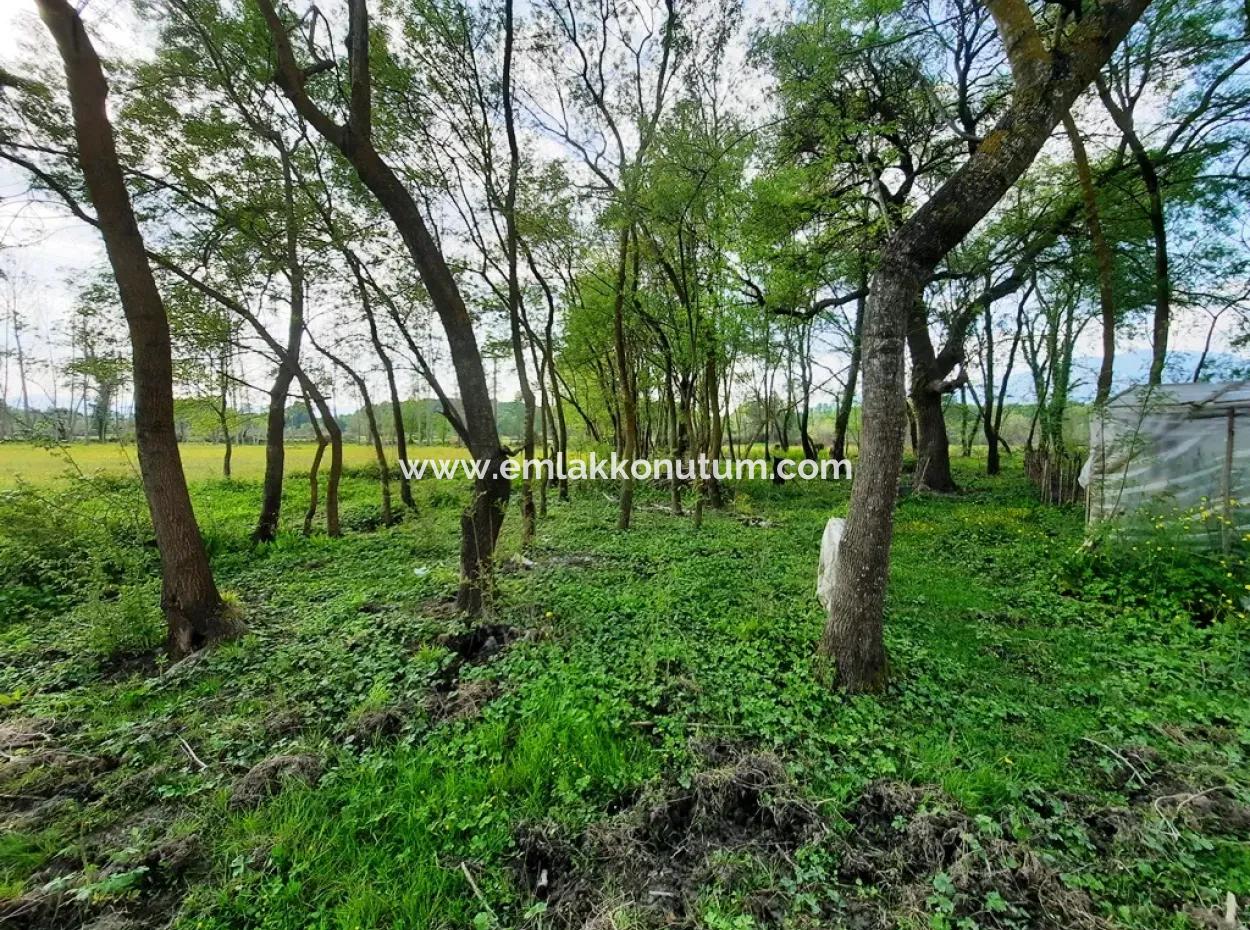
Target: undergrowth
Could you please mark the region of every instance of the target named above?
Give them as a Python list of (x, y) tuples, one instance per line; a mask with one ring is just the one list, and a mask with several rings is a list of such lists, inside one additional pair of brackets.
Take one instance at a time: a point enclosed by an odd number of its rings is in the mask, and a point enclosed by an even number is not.
[[(711, 930), (819, 926), (1042, 927), (1048, 901), (1122, 928), (1185, 928), (1250, 891), (1250, 841), (1228, 826), (1250, 797), (1250, 665), (1240, 602), (1214, 605), (1205, 573), (1160, 574), (1160, 566), (1085, 547), (1080, 510), (1039, 505), (1017, 472), (988, 480), (963, 461), (961, 495), (908, 497), (900, 501), (886, 632), (893, 682), (884, 696), (846, 698), (819, 683), (812, 653), (823, 619), (813, 591), (823, 522), (845, 511), (845, 483), (744, 484), (726, 512), (707, 511), (702, 529), (665, 512), (666, 491), (644, 489), (632, 531), (616, 532), (609, 487), (577, 486), (570, 504), (553, 501), (525, 561), (516, 561), (517, 519), (504, 525), (498, 608), (489, 630), (473, 632), (452, 614), (460, 494), (433, 480), (417, 484), (418, 510), (393, 527), (306, 538), (298, 533), (306, 483), (290, 480), (279, 540), (257, 548), (246, 541), (260, 488), (255, 481), (197, 483), (193, 495), (221, 584), (236, 592), (249, 627), (245, 637), (168, 670), (153, 655), (151, 551), (138, 511), (83, 494), (6, 495), (0, 562), (16, 581), (0, 631), (4, 841), (0, 843), (0, 897), (25, 905), (62, 888), (73, 903), (44, 925), (37, 906), (25, 911), (30, 926), (75, 926), (109, 908), (143, 924), (171, 918), (193, 928), (559, 927), (546, 899), (559, 880), (596, 899), (596, 926), (645, 926), (654, 916), (645, 883), (611, 882), (597, 854), (628, 837), (654, 871), (670, 860), (654, 806), (688, 839), (692, 828), (674, 805), (706, 784), (710, 744), (730, 777), (732, 830), (709, 826), (698, 836), (708, 863), (674, 921)], [(275, 782), (258, 806), (239, 807), (233, 793), (244, 772), (272, 757), (319, 759), (319, 776)], [(750, 833), (778, 792), (812, 813), (811, 830), (779, 853)], [(873, 853), (949, 820), (951, 853), (903, 860)], [(777, 759), (787, 784), (744, 795), (732, 779), (734, 758)], [(344, 481), (344, 526), (372, 526), (377, 484), (358, 476)], [(548, 885), (522, 878), (517, 866), (536, 827), (569, 855), (544, 861)], [(987, 880), (970, 866), (983, 860), (1014, 876), (1034, 862), (1032, 890)], [(869, 819), (871, 797), (903, 799), (886, 825)], [(735, 836), (738, 848), (711, 848), (718, 836)]]

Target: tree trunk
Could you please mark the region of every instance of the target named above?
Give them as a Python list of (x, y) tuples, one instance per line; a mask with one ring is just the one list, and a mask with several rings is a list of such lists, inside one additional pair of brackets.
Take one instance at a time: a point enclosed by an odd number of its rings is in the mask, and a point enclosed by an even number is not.
[(222, 464), (223, 477), (227, 480), (231, 478), (232, 452), (232, 439), (226, 414), (226, 400), (223, 395), (221, 409), (219, 413), (219, 421), (223, 434), (224, 450)]
[(1084, 142), (1070, 112), (1064, 112), (1062, 122), (1072, 148), (1086, 216), (1086, 223), (1098, 272), (1099, 296), (1102, 324), (1102, 345), (1103, 355), (1096, 383), (1095, 405), (1103, 405), (1110, 399), (1114, 366), (1116, 317), (1114, 287), (1114, 262), (1112, 253), (1103, 231), (1092, 172)]
[(125, 185), (106, 108), (107, 85), (99, 60), (78, 14), (66, 0), (38, 0), (40, 15), (56, 42), (64, 64), (73, 116), (79, 160), (116, 281), (132, 344), (134, 391), (134, 421), (142, 481), (155, 533), (162, 574), (162, 606), (168, 626), (167, 651), (175, 660), (237, 632), (218, 593), (205, 547), (197, 525), (180, 458), (173, 413), (171, 339), (167, 315), (150, 266)]
[(907, 339), (912, 361), (911, 384), (911, 398), (915, 421), (914, 446), (917, 460), (913, 486), (915, 490), (952, 493), (958, 490), (952, 474), (949, 450), (949, 437), (943, 409), (943, 395), (949, 389), (943, 380), (954, 366), (938, 360), (929, 333), (927, 308), (919, 300), (912, 311)]
[(821, 654), (833, 662), (840, 686), (852, 692), (877, 691), (885, 685), (887, 674), (883, 619), (904, 428), (904, 349), (909, 319), (938, 263), (984, 218), (1033, 161), (1064, 112), (1093, 79), (1147, 5), (1147, 0), (1107, 0), (1073, 27), (1059, 54), (1046, 50), (1028, 7), (1020, 0), (992, 0), (987, 4), (1009, 56), (1015, 87), (1009, 109), (966, 162), (891, 236), (874, 277), (865, 316), (863, 418), (860, 458), (837, 563), (829, 617), (821, 643)]
[(258, 542), (269, 542), (275, 538), (279, 527), (285, 464), (285, 412), (291, 384), (295, 377), (295, 367), (299, 365), (300, 345), (304, 328), (304, 275), (298, 247), (298, 230), (294, 199), (294, 182), (289, 150), (278, 141), (283, 177), (286, 267), (289, 287), (289, 308), (288, 335), (284, 355), (279, 361), (276, 376), (270, 391), (266, 431), (266, 451), (260, 515), (251, 539)]
[(303, 536), (311, 535), (312, 523), (317, 511), (319, 494), (319, 474), (328, 440), (318, 423), (311, 399), (305, 391), (304, 396), (304, 403), (309, 417), (310, 423), (316, 437), (317, 445), (309, 473), (310, 489), (309, 503), (305, 513), (303, 525)]
[[(384, 526), (391, 526), (396, 522), (393, 515), (389, 467), (385, 453), (385, 449), (378, 425), (374, 406), (369, 395), (367, 385), (363, 378), (339, 356), (315, 341), (309, 331), (309, 338), (315, 348), (348, 376), (360, 395), (369, 435), (375, 452), (375, 460), (379, 469), (382, 521)], [(331, 479), (337, 488), (337, 477), (334, 472), (333, 450)], [(341, 471), (341, 454), (339, 467)], [(338, 428), (337, 423), (332, 426)]]
[(550, 380), (550, 398), (552, 406), (553, 429), (556, 452), (556, 460), (561, 466), (558, 470), (559, 500), (567, 502), (569, 498), (567, 469), (568, 445), (568, 430), (560, 387), (560, 379), (556, 366), (554, 332), (556, 309), (555, 298), (546, 278), (539, 269), (529, 249), (524, 248), (528, 266), (543, 291), (548, 310), (543, 339), (543, 351), (546, 362), (546, 373)]
[(943, 493), (955, 493), (958, 489), (951, 470), (949, 438), (943, 407), (943, 394), (921, 386), (919, 390), (913, 390), (912, 401), (917, 427), (916, 465), (914, 489)]
[(1166, 358), (1171, 312), (1171, 286), (1166, 221), (1160, 181), (1154, 161), (1136, 132), (1132, 114), (1121, 107), (1115, 102), (1105, 81), (1099, 78), (1096, 83), (1099, 95), (1117, 127), (1121, 131), (1135, 158), (1148, 198), (1148, 214), (1154, 242), (1155, 306), (1152, 328), (1152, 358), (1148, 383), (1153, 386), (1161, 384)]
[(614, 299), (613, 332), (615, 357), (620, 374), (618, 386), (621, 412), (621, 457), (627, 464), (627, 471), (620, 490), (618, 529), (629, 530), (632, 516), (634, 489), (634, 480), (629, 466), (637, 452), (637, 419), (636, 398), (631, 381), (625, 340), (624, 311), (626, 294), (630, 233), (629, 227), (625, 226), (619, 235), (616, 285)]
[(512, 68), (514, 37), (512, 0), (504, 0), (504, 21), (505, 35), (502, 77), (502, 96), (509, 155), (507, 184), (504, 209), (508, 288), (508, 307), (513, 357), (524, 409), (521, 511), (522, 515), (521, 548), (526, 549), (532, 544), (535, 533), (536, 515), (532, 477), (524, 468), (535, 459), (535, 398), (528, 376), (521, 326), (522, 300), (518, 270), (518, 236), (515, 213), (520, 159), (514, 119)]
[(865, 301), (865, 297), (861, 296), (857, 301), (857, 310), (854, 339), (852, 345), (846, 383), (840, 401), (836, 417), (834, 438), (830, 450), (830, 458), (837, 460), (846, 459), (846, 439), (853, 406), (861, 361), (860, 335), (862, 331)]
[[(720, 403), (720, 393), (717, 375), (716, 352), (714, 348), (708, 347), (705, 365), (705, 388), (708, 393), (710, 408), (708, 455), (712, 465), (722, 457), (723, 425)], [(724, 508), (724, 499), (723, 490), (713, 467), (708, 480), (708, 494), (711, 505), (718, 510)]]
[(669, 434), (669, 446), (674, 465), (674, 472), (670, 481), (670, 510), (675, 517), (683, 514), (682, 489), (676, 473), (676, 463), (680, 456), (680, 434), (675, 393), (674, 365), (671, 354), (666, 347), (665, 358), (665, 389), (666, 417)]
[(985, 396), (982, 412), (983, 431), (987, 444), (987, 457), (986, 472), (989, 477), (1000, 474), (1001, 468), (995, 412), (995, 380), (994, 357), (995, 346), (993, 326), (992, 303), (986, 302), (983, 312), (984, 326), (985, 359), (983, 368), (984, 374), (983, 384)]
[(300, 115), (345, 157), (388, 216), (403, 240), (443, 326), (459, 388), (470, 454), (485, 465), (485, 475), (475, 481), (472, 501), (462, 517), (461, 574), (457, 605), (470, 614), (480, 613), (489, 602), (493, 553), (512, 487), (499, 473), (504, 457), (481, 354), (471, 320), (455, 279), (415, 200), (389, 165), (383, 160), (372, 143), (371, 82), (369, 55), (369, 29), (366, 0), (352, 0), (349, 6), (349, 117), (347, 125), (337, 124), (311, 99), (304, 88), (310, 74), (298, 65), (284, 25), (271, 0), (257, 0), (275, 51), (279, 85)]

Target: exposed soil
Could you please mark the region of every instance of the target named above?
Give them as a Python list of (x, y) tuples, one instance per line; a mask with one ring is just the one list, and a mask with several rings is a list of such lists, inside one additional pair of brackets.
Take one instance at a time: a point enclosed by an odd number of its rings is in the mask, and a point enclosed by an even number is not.
[(403, 708), (396, 706), (389, 706), (365, 712), (346, 728), (346, 742), (361, 746), (366, 746), (393, 741), (402, 731), (409, 715), (405, 713)]
[[(727, 867), (726, 853), (770, 863), (784, 862), (792, 852), (822, 831), (814, 809), (801, 799), (778, 758), (770, 754), (737, 751), (717, 746), (704, 751), (709, 767), (694, 775), (688, 788), (673, 783), (652, 787), (619, 814), (573, 838), (551, 824), (528, 824), (518, 832), (515, 871), (519, 885), (548, 906), (547, 914), (558, 926), (586, 928), (603, 924), (611, 912), (626, 907), (647, 926), (689, 926), (694, 921), (693, 906), (701, 892)], [(768, 920), (767, 901), (760, 901), (760, 919)]]
[(1231, 785), (1204, 781), (1198, 774), (1168, 761), (1152, 747), (1131, 746), (1122, 748), (1100, 747), (1106, 755), (1100, 762), (1100, 773), (1106, 788), (1126, 795), (1127, 806), (1102, 806), (1089, 811), (1085, 818), (1096, 841), (1108, 847), (1116, 843), (1135, 842), (1145, 821), (1157, 822), (1169, 833), (1184, 828), (1220, 835), (1243, 836), (1250, 832), (1250, 805), (1241, 800), (1246, 791)]
[(102, 660), (98, 670), (100, 678), (110, 681), (118, 681), (137, 675), (148, 677), (156, 675), (160, 668), (160, 661), (164, 654), (161, 648), (119, 653)]
[(458, 680), (450, 690), (437, 690), (429, 695), (424, 703), (431, 720), (464, 720), (476, 717), (487, 703), (494, 699), (499, 693), (499, 686), (496, 681), (489, 679)]
[(477, 626), (463, 632), (442, 634), (435, 640), (438, 644), (447, 648), (457, 656), (460, 664), (468, 663), (475, 664), (486, 661), (502, 650), (504, 646), (516, 638), (516, 631), (508, 625), (496, 623)]
[(240, 810), (259, 805), (266, 798), (276, 793), (288, 782), (312, 784), (318, 780), (323, 770), (323, 762), (319, 757), (311, 755), (277, 755), (261, 761), (235, 782), (232, 788), (229, 805), (232, 810)]
[(1085, 893), (1068, 888), (1034, 850), (1008, 836), (985, 835), (936, 788), (915, 786), (884, 780), (869, 784), (845, 816), (852, 829), (836, 843), (840, 856), (838, 878), (848, 886), (845, 920), (855, 930), (890, 930), (907, 914), (925, 922), (921, 915), (944, 909), (955, 926), (961, 918), (971, 918), (980, 928), (1036, 928), (1040, 930), (1071, 930), (1104, 926), (1091, 912), (1091, 903)]

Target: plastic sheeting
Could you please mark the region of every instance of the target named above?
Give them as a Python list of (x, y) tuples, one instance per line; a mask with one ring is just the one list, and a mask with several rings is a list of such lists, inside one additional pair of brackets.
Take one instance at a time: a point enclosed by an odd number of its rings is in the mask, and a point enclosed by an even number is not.
[(1246, 504), (1250, 503), (1250, 381), (1218, 384), (1179, 384), (1134, 388), (1112, 399), (1105, 408), (1090, 415), (1090, 454), (1079, 479), (1087, 489), (1087, 511), (1089, 522), (1116, 519), (1145, 507), (1159, 510), (1202, 511), (1229, 514), (1238, 531), (1245, 532), (1250, 519)]
[(834, 516), (828, 520), (822, 536), (816, 590), (818, 599), (827, 612), (831, 608), (835, 580), (835, 572), (838, 553), (845, 526), (845, 519)]

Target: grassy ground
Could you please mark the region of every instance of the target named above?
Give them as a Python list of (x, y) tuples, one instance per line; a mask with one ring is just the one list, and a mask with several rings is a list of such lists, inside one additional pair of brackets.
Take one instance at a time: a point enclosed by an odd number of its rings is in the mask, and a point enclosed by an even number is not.
[[(1179, 557), (1160, 550), (1150, 562), (1106, 564), (1080, 554), (1081, 514), (1039, 505), (1016, 472), (991, 481), (961, 461), (962, 494), (901, 501), (887, 627), (893, 683), (885, 696), (848, 699), (822, 685), (812, 652), (823, 619), (814, 595), (816, 553), (826, 517), (845, 511), (846, 483), (746, 484), (699, 529), (663, 511), (663, 490), (643, 493), (635, 530), (615, 532), (610, 488), (582, 484), (541, 523), (535, 549), (504, 568), (494, 626), (476, 633), (451, 614), (460, 488), (427, 480), (418, 489), (419, 510), (397, 527), (377, 529), (376, 485), (360, 477), (347, 480), (343, 539), (285, 534), (260, 549), (245, 542), (259, 493), (256, 481), (201, 481), (193, 489), (220, 581), (247, 615), (247, 636), (170, 670), (156, 660), (150, 549), (127, 482), (90, 482), (91, 494), (5, 504), (0, 560), (21, 570), (0, 638), (0, 811), (0, 911), (21, 926), (72, 926), (99, 919), (200, 928), (535, 927), (1127, 927), (1217, 926), (1230, 893), (1250, 905), (1250, 670), (1245, 619), (1234, 609), (1207, 610), (1160, 581)], [(284, 515), (292, 528), (303, 507), (304, 482), (291, 479)], [(253, 766), (278, 755), (292, 778), (270, 784)], [(516, 552), (515, 512), (504, 529), (503, 558)]]
[[(15, 486), (19, 479), (36, 484), (45, 484), (78, 471), (120, 476), (137, 475), (138, 461), (134, 445), (130, 443), (76, 443), (49, 448), (27, 443), (13, 442), (0, 445), (0, 489)], [(190, 482), (221, 478), (224, 446), (211, 443), (184, 443), (181, 448), (184, 470)], [(242, 480), (262, 477), (264, 469), (264, 445), (235, 445), (232, 451), (232, 475)], [(307, 473), (315, 452), (314, 443), (290, 443), (287, 448), (287, 474)], [(347, 442), (344, 447), (345, 467), (368, 465), (375, 460), (372, 446)], [(411, 449), (412, 456), (436, 458), (461, 455), (463, 451), (450, 447), (421, 447)]]

